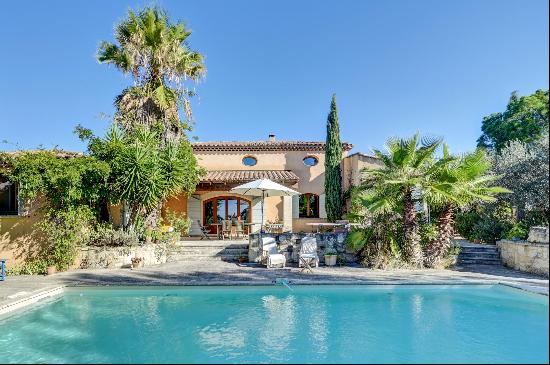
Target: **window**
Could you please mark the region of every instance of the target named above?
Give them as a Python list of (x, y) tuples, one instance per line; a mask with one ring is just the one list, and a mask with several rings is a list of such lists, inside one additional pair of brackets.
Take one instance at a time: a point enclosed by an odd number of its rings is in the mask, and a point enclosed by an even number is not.
[(245, 156), (242, 160), (243, 165), (248, 166), (254, 166), (257, 164), (257, 160), (255, 157), (251, 156)]
[(314, 166), (318, 164), (318, 160), (316, 157), (312, 156), (308, 156), (303, 159), (303, 163), (307, 166)]
[(18, 211), (17, 190), (16, 185), (10, 182), (4, 177), (0, 177), (0, 215), (17, 215)]
[(319, 218), (319, 196), (315, 194), (308, 193), (300, 195), (299, 200), (299, 218)]

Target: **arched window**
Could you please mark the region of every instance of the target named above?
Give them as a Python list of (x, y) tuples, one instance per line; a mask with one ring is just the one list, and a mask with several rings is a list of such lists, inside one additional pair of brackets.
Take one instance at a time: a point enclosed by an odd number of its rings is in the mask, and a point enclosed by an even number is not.
[(306, 193), (299, 196), (299, 218), (319, 218), (319, 196), (315, 194), (310, 193)]

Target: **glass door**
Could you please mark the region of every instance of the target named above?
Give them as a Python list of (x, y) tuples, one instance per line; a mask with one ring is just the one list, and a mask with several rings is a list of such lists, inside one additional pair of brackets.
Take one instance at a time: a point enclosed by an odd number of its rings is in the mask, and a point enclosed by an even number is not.
[(220, 224), (225, 220), (229, 220), (234, 221), (238, 219), (244, 222), (250, 222), (251, 218), (250, 209), (250, 201), (237, 197), (228, 197), (220, 196), (222, 197), (217, 197), (207, 200), (203, 204), (203, 225), (210, 230), (210, 234), (215, 234), (218, 228), (217, 228), (216, 224)]

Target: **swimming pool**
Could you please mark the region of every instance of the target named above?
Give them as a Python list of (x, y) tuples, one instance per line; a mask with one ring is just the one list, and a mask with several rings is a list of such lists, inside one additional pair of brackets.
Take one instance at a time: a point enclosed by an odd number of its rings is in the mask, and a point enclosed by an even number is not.
[(295, 286), (290, 290), (282, 286), (122, 288), (72, 288), (56, 299), (0, 321), (0, 362), (73, 362), (77, 363), (98, 362), (186, 362), (190, 363), (215, 362), (493, 362), (548, 362), (549, 298), (502, 286)]

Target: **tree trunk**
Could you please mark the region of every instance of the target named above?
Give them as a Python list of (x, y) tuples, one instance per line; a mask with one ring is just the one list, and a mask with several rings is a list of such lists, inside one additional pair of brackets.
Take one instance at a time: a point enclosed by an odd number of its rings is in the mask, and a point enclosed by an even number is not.
[(403, 222), (404, 234), (404, 240), (403, 251), (407, 261), (417, 267), (422, 267), (423, 259), (423, 255), (420, 243), (420, 236), (418, 232), (418, 227), (416, 219), (416, 212), (412, 196), (412, 191), (408, 188), (405, 193), (404, 200)]
[(145, 219), (144, 226), (147, 228), (154, 229), (159, 227), (161, 222), (161, 217), (162, 203), (159, 203), (156, 208), (151, 209), (148, 213)]
[(140, 208), (137, 206), (130, 206), (130, 212), (128, 220), (124, 228), (125, 231), (131, 231), (135, 229), (135, 225), (139, 212)]
[(453, 233), (453, 221), (454, 212), (452, 203), (448, 202), (443, 209), (438, 220), (437, 229), (438, 233), (437, 238), (429, 243), (426, 249), (424, 264), (428, 267), (434, 267), (447, 253), (451, 245), (451, 240)]

